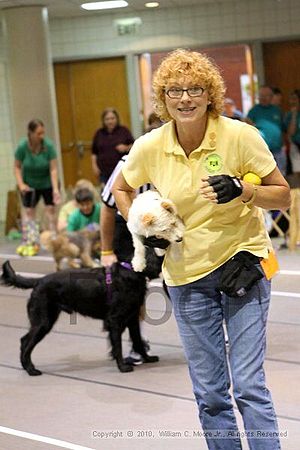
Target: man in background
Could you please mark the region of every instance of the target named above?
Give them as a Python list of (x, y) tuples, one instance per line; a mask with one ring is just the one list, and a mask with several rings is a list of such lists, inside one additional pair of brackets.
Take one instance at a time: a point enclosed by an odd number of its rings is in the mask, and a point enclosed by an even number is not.
[(236, 105), (233, 99), (227, 97), (227, 98), (224, 99), (224, 110), (223, 114), (226, 118), (227, 117), (237, 120), (243, 121), (243, 116), (242, 112), (237, 109), (236, 106)]
[(264, 85), (259, 88), (259, 103), (252, 107), (248, 113), (246, 120), (246, 122), (256, 127), (266, 142), (276, 161), (278, 167), (284, 176), (286, 173), (286, 155), (283, 146), (283, 120), (282, 113), (279, 107), (272, 104), (273, 92), (269, 86)]

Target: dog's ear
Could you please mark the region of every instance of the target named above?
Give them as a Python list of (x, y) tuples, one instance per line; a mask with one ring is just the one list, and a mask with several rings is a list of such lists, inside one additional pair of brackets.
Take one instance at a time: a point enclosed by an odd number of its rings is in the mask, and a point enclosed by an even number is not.
[(154, 215), (150, 213), (146, 213), (142, 218), (141, 222), (142, 222), (143, 225), (147, 227), (148, 226), (152, 225), (156, 220), (156, 219), (155, 215)]
[(167, 200), (163, 200), (161, 203), (162, 208), (166, 210), (172, 214), (176, 214), (177, 213), (175, 205), (174, 206), (173, 202)]

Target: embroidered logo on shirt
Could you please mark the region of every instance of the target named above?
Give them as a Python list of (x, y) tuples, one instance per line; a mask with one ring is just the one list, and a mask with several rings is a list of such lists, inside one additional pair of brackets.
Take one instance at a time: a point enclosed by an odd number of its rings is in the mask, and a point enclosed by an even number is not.
[(216, 140), (216, 134), (215, 132), (211, 132), (210, 134), (209, 132), (209, 139), (210, 139), (209, 143), (210, 147), (216, 147), (216, 143), (215, 138)]
[(222, 160), (220, 156), (216, 154), (212, 154), (207, 156), (204, 162), (205, 169), (210, 173), (214, 173), (222, 171), (221, 170), (223, 165)]

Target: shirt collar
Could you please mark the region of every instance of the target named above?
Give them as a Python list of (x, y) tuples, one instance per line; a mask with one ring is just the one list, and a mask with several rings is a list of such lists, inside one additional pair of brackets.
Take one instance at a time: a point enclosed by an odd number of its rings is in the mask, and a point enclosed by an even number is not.
[[(208, 150), (216, 150), (216, 146), (217, 128), (218, 118), (214, 118), (209, 113), (206, 131), (203, 140), (201, 144), (197, 149), (193, 150), (193, 152), (199, 152), (203, 150), (203, 149)], [(172, 153), (178, 155), (185, 155), (185, 153), (178, 141), (175, 129), (175, 123), (173, 120), (168, 123), (169, 127), (168, 139), (167, 141), (168, 145), (165, 149), (165, 153)]]

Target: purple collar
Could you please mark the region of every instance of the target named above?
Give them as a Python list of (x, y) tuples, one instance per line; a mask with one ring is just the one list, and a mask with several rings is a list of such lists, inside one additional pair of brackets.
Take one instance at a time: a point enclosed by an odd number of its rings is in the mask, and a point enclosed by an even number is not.
[(133, 270), (131, 263), (125, 262), (120, 262), (120, 265), (124, 268), (128, 270)]
[(107, 303), (110, 304), (112, 303), (112, 278), (111, 267), (106, 267), (105, 270), (105, 279), (107, 290)]

